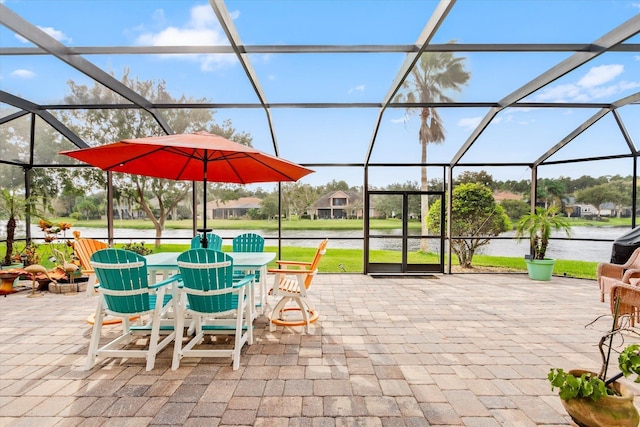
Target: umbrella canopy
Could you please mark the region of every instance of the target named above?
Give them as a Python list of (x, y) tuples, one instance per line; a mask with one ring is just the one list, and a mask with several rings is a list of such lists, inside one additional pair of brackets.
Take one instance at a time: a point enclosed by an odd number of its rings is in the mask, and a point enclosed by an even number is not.
[(60, 153), (108, 171), (128, 173), (158, 178), (204, 182), (204, 207), (203, 228), (206, 229), (206, 182), (215, 182), (243, 184), (264, 182), (295, 181), (314, 171), (294, 163), (207, 132), (199, 132), (191, 134), (181, 134), (123, 140), (105, 145)]
[(77, 150), (65, 151), (60, 153), (77, 159), (106, 171), (120, 172), (176, 180), (220, 182), (245, 184), (250, 183), (286, 181), (295, 181), (314, 171), (278, 157), (267, 154), (255, 149), (206, 132), (191, 133), (123, 140), (105, 145)]

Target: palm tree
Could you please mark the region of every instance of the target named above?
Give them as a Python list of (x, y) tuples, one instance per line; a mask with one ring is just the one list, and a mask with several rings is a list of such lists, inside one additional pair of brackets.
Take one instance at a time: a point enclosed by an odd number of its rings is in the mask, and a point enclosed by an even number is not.
[[(395, 98), (396, 102), (420, 103), (433, 102), (454, 102), (445, 92), (452, 91), (460, 92), (470, 78), (470, 74), (465, 68), (465, 57), (456, 57), (450, 52), (428, 52), (422, 54), (418, 62), (411, 71), (410, 77), (403, 82), (400, 93)], [(419, 143), (421, 144), (421, 191), (427, 191), (428, 187), (427, 170), (427, 146), (431, 143), (442, 143), (445, 139), (445, 129), (436, 107), (407, 107), (407, 115), (420, 113)], [(428, 198), (425, 194), (421, 199), (422, 205), (421, 210), (422, 234), (427, 235)], [(423, 238), (420, 250), (424, 252), (428, 251), (428, 242)]]
[(564, 230), (567, 236), (570, 236), (571, 225), (564, 217), (558, 216), (558, 206), (551, 206), (547, 208), (536, 207), (535, 212), (530, 212), (522, 216), (516, 224), (516, 237), (521, 238), (527, 236), (530, 240), (531, 254), (535, 260), (541, 260), (545, 259), (546, 254), (552, 231), (560, 231)]
[(565, 184), (561, 181), (552, 179), (548, 179), (544, 178), (546, 179), (541, 180), (538, 186), (539, 192), (539, 198), (544, 200), (545, 204), (545, 208), (548, 208), (550, 205), (555, 206), (557, 201), (561, 202), (566, 193), (566, 188)]
[(17, 226), (17, 221), (25, 217), (31, 211), (30, 215), (42, 216), (37, 211), (32, 199), (26, 198), (17, 194), (12, 190), (4, 188), (0, 190), (0, 217), (7, 219), (6, 228), (6, 249), (5, 254), (0, 263), (0, 265), (8, 265), (12, 264), (13, 246), (15, 239), (15, 233)]
[(17, 218), (20, 212), (21, 205), (20, 201), (13, 192), (7, 189), (2, 189), (0, 192), (0, 197), (2, 201), (2, 206), (0, 213), (7, 216), (6, 233), (6, 250), (5, 255), (2, 260), (2, 265), (7, 265), (11, 264), (11, 258), (13, 254), (13, 246), (15, 235), (15, 231), (17, 224)]

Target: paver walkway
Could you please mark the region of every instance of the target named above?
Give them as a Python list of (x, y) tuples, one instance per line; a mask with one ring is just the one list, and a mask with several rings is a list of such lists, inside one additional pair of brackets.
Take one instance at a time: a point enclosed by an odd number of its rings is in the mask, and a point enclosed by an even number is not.
[(422, 425), (479, 426), (547, 426), (570, 425), (570, 420), (545, 378), (551, 367), (599, 369), (599, 355), (595, 346), (602, 331), (609, 329), (610, 320), (599, 321), (594, 329), (583, 327), (599, 315), (608, 315), (608, 304), (599, 303), (596, 281), (556, 277), (550, 282), (535, 282), (520, 274), (472, 274), (438, 275), (431, 279), (376, 279), (362, 275), (322, 274), (315, 279), (310, 293), (321, 316), (309, 336), (301, 333), (302, 328), (279, 329), (270, 334), (263, 316), (256, 320), (256, 342), (243, 353), (240, 370), (232, 370), (228, 359), (185, 359), (177, 371), (170, 370), (171, 349), (164, 350), (152, 371), (146, 373), (142, 360), (103, 360), (92, 371), (82, 371), (91, 330), (85, 319), (94, 309), (96, 297), (45, 293), (42, 298), (27, 298), (27, 291), (0, 298), (0, 426), (129, 426), (164, 425), (206, 426), (227, 425), (294, 426), (418, 426)]

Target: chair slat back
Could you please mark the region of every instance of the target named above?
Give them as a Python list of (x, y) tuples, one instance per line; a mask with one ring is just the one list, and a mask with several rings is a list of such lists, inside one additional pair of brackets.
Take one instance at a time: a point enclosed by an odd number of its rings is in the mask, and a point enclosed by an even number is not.
[(145, 312), (151, 309), (146, 261), (144, 257), (131, 251), (107, 248), (95, 252), (91, 257), (91, 263), (100, 284), (99, 290), (104, 294), (105, 301), (109, 310), (119, 313), (128, 313), (132, 314)]
[[(223, 242), (222, 237), (214, 233), (206, 233), (207, 241), (207, 248), (217, 251), (221, 251)], [(193, 249), (202, 248), (201, 235), (197, 235), (192, 238), (190, 247)]]
[(322, 241), (319, 245), (311, 265), (309, 269), (310, 273), (305, 279), (304, 284), (307, 289), (310, 287), (313, 277), (317, 272), (319, 263), (322, 257), (326, 252), (326, 247), (328, 243), (328, 238)]
[(81, 265), (84, 270), (92, 270), (91, 263), (91, 257), (95, 252), (99, 250), (108, 248), (107, 243), (97, 240), (93, 239), (81, 238), (73, 242), (73, 251), (80, 261)]
[(264, 247), (265, 241), (263, 237), (257, 234), (253, 233), (244, 233), (237, 236), (233, 239), (233, 252), (264, 252)]
[(178, 256), (178, 266), (183, 282), (184, 290), (187, 294), (189, 308), (194, 311), (202, 313), (219, 313), (232, 310), (237, 307), (237, 297), (233, 292), (233, 259), (222, 252), (209, 249), (199, 248), (186, 251)]

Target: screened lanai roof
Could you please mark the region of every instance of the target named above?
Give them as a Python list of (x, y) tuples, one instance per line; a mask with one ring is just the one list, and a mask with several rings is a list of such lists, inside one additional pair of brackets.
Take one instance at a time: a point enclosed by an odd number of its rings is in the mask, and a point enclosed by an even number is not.
[[(0, 127), (36, 114), (38, 126), (52, 126), (68, 140), (69, 148), (113, 142), (83, 139), (56, 119), (56, 113), (65, 109), (140, 108), (153, 116), (162, 132), (173, 133), (165, 117), (168, 109), (213, 109), (218, 122), (229, 119), (237, 130), (251, 134), (256, 148), (319, 170), (308, 178), (324, 184), (334, 176), (331, 167), (393, 166), (394, 181), (404, 180), (401, 171), (420, 164), (417, 115), (407, 115), (407, 107), (438, 106), (447, 133), (444, 143), (430, 147), (427, 164), (472, 167), (507, 165), (522, 169), (545, 164), (554, 173), (604, 175), (633, 174), (640, 132), (640, 2), (627, 0), (551, 1), (414, 0), (300, 1), (84, 1), (5, 0), (0, 5)], [(451, 102), (407, 105), (394, 99), (421, 53), (447, 51), (464, 60), (471, 77), (461, 92), (448, 92)], [(141, 80), (166, 81), (166, 91), (179, 102), (155, 103), (120, 82), (125, 70)], [(91, 87), (96, 81), (114, 93), (109, 102), (92, 100), (90, 94), (80, 103), (68, 105), (69, 81)], [(48, 158), (0, 158), (9, 164), (68, 164), (72, 160), (53, 155)], [(418, 175), (413, 169), (404, 178), (416, 180)], [(377, 174), (369, 176), (375, 186)]]

